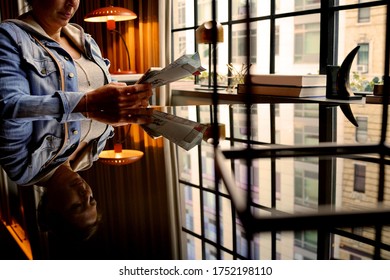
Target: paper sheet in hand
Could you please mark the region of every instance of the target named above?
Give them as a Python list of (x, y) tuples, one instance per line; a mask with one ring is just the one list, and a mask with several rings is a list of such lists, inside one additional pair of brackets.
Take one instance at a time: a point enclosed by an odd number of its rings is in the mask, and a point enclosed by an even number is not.
[(154, 67), (150, 68), (137, 82), (137, 84), (146, 83), (152, 84), (152, 87), (155, 88), (181, 79), (193, 75), (197, 75), (206, 69), (201, 66), (201, 63), (199, 53), (188, 55), (184, 55), (179, 58), (164, 68)]

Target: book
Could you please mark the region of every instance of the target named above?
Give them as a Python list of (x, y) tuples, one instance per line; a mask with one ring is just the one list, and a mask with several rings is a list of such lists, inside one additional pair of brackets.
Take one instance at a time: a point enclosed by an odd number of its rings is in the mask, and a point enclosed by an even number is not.
[[(383, 96), (377, 95), (366, 95), (365, 98), (366, 99), (366, 103), (371, 104), (383, 104), (385, 100), (384, 100)], [(389, 102), (387, 103), (390, 103), (390, 99)]]
[(170, 64), (164, 68), (158, 67), (152, 67), (148, 69), (136, 83), (136, 84), (147, 83), (151, 83), (153, 88), (159, 87), (192, 75), (198, 75), (206, 69), (201, 66), (200, 58), (198, 53), (183, 55)]
[(237, 84), (237, 94), (253, 94), (274, 96), (297, 97), (326, 97), (326, 86), (305, 87), (291, 86), (284, 86), (262, 85), (254, 84), (250, 86), (242, 84)]
[(269, 74), (251, 74), (250, 77), (250, 82), (253, 84), (269, 85), (292, 86), (298, 87), (319, 86), (326, 86), (326, 75), (315, 75), (317, 74), (309, 75), (291, 75)]

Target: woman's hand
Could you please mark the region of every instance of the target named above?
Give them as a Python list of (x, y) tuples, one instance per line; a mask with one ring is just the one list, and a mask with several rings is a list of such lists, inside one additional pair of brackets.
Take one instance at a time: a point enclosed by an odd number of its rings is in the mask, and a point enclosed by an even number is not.
[(84, 113), (87, 118), (91, 119), (114, 126), (121, 126), (131, 124), (146, 124), (152, 121), (153, 108), (139, 108), (135, 109), (122, 109), (114, 112), (96, 111), (88, 112)]
[(84, 96), (76, 107), (74, 111), (83, 112), (116, 112), (127, 109), (146, 108), (149, 104), (149, 99), (152, 95), (152, 88), (150, 84), (145, 84), (127, 85), (124, 83), (119, 83), (115, 82), (103, 86), (87, 93)]

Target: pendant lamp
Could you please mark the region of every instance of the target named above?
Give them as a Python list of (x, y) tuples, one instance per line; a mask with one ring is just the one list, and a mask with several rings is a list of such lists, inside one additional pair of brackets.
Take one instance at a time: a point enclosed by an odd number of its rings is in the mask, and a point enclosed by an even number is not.
[(89, 13), (84, 17), (84, 21), (89, 22), (97, 23), (98, 22), (106, 22), (107, 29), (113, 33), (117, 33), (120, 37), (124, 45), (127, 54), (128, 66), (128, 70), (122, 71), (124, 70), (117, 70), (119, 71), (112, 74), (135, 74), (136, 72), (131, 70), (130, 57), (129, 51), (126, 43), (122, 35), (116, 28), (116, 22), (121, 21), (127, 21), (132, 20), (137, 18), (137, 16), (134, 12), (130, 10), (125, 8), (112, 6), (107, 6), (109, 7), (100, 8), (93, 11)]
[(144, 154), (142, 151), (130, 149), (123, 149), (123, 144), (126, 138), (129, 134), (131, 125), (128, 125), (128, 130), (122, 138), (123, 127), (115, 127), (115, 132), (114, 139), (115, 141), (113, 150), (103, 150), (99, 155), (99, 161), (105, 164), (112, 165), (125, 165), (133, 163), (137, 161), (142, 158)]

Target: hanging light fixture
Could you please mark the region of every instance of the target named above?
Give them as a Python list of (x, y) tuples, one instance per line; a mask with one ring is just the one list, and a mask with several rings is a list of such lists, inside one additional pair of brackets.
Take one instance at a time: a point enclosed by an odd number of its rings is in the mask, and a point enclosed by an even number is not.
[(107, 6), (109, 7), (100, 8), (93, 11), (89, 13), (84, 17), (84, 21), (89, 22), (97, 23), (98, 22), (106, 22), (107, 28), (109, 31), (117, 33), (120, 37), (124, 45), (127, 54), (128, 64), (129, 69), (124, 71), (119, 70), (113, 74), (135, 74), (136, 72), (131, 70), (130, 57), (129, 51), (126, 43), (122, 35), (116, 28), (116, 22), (121, 21), (127, 21), (132, 20), (137, 18), (137, 16), (134, 12), (130, 10), (125, 8), (112, 6)]
[(116, 141), (114, 144), (114, 150), (103, 150), (99, 155), (99, 161), (105, 164), (112, 165), (125, 165), (133, 163), (137, 161), (142, 158), (144, 154), (142, 151), (130, 149), (123, 149), (123, 142), (125, 141), (125, 137), (129, 134), (131, 125), (128, 125), (128, 130), (123, 140), (121, 140), (121, 133), (122, 135), (121, 127), (115, 127), (115, 135)]

